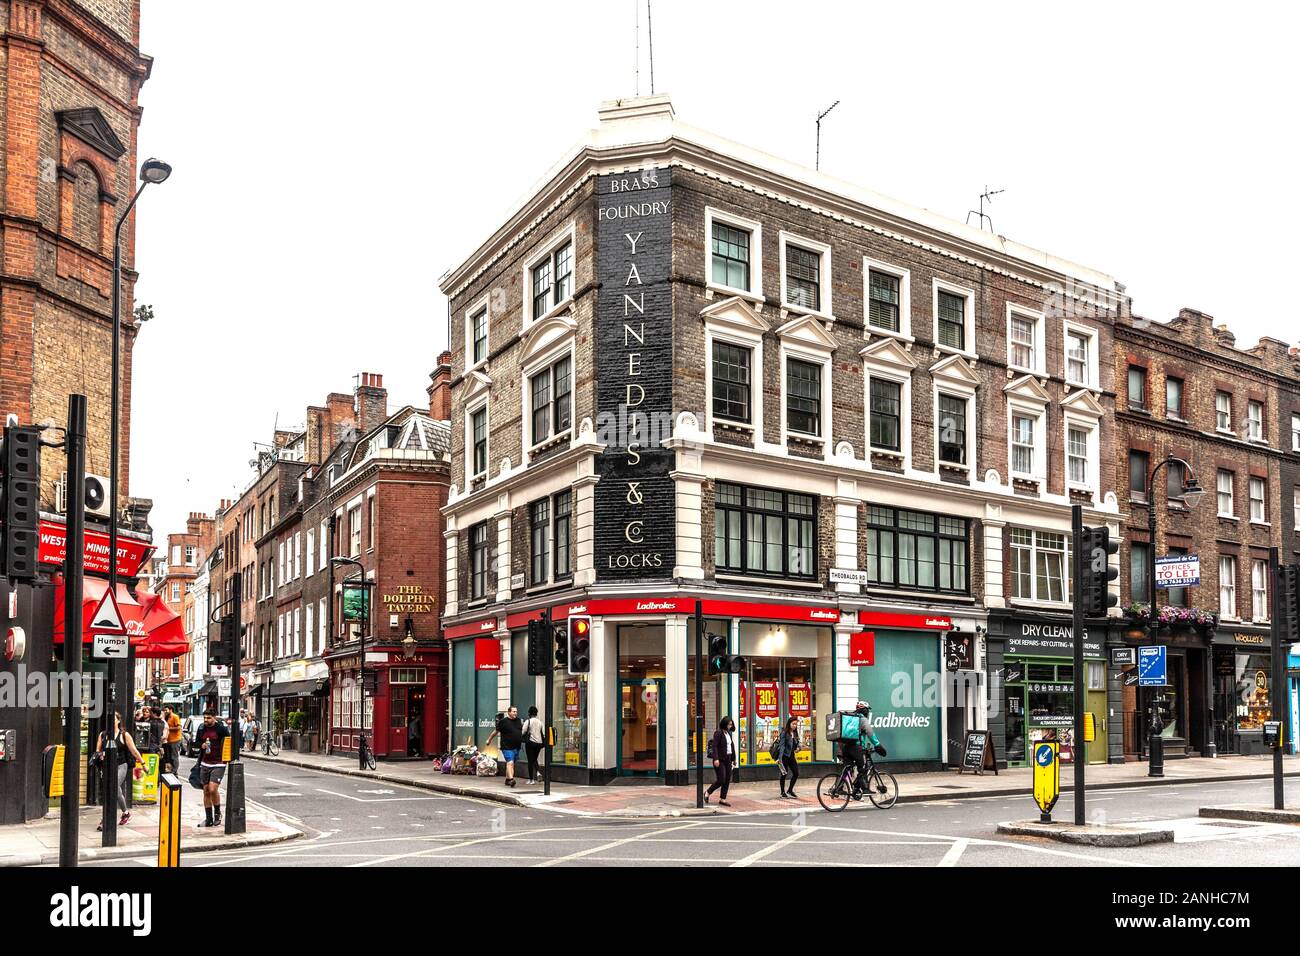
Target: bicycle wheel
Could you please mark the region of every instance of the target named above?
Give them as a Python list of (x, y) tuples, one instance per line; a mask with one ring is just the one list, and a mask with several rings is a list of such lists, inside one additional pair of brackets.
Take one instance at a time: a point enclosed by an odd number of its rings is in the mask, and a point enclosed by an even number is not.
[(373, 751), (367, 743), (364, 747), (364, 761), (367, 768), (372, 771), (376, 769), (376, 759)]
[(827, 774), (819, 780), (817, 787), (817, 798), (822, 807), (829, 812), (839, 812), (846, 808), (851, 797), (848, 786), (842, 781), (842, 771)]
[(279, 745), (277, 740), (273, 737), (269, 737), (267, 742), (268, 746), (268, 754), (271, 756), (278, 756), (279, 750)]
[(882, 772), (873, 767), (869, 780), (868, 795), (872, 803), (879, 809), (890, 809), (898, 799), (898, 786), (896, 780), (892, 774)]

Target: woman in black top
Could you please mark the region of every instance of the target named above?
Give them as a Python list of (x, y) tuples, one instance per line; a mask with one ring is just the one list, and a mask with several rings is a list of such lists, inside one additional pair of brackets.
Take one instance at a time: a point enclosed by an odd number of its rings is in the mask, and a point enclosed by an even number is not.
[(798, 718), (789, 717), (779, 739), (779, 753), (781, 796), (798, 799), (794, 791), (795, 784), (799, 778), (799, 772), (796, 756), (799, 747)]
[[(121, 714), (114, 712), (114, 739), (118, 752), (116, 767), (116, 782), (105, 781), (105, 799), (108, 799), (108, 791), (111, 786), (116, 794), (117, 805), (121, 813), (119, 825), (126, 825), (131, 818), (127, 803), (128, 767), (132, 768), (135, 776), (140, 775), (141, 756), (130, 733), (123, 730)], [(108, 734), (105, 732), (100, 734), (97, 750), (97, 758), (102, 762)], [(102, 830), (102, 821), (96, 830)]]
[(712, 754), (711, 758), (715, 773), (715, 782), (707, 789), (704, 800), (707, 805), (711, 796), (717, 789), (721, 791), (719, 805), (730, 807), (726, 799), (736, 760), (735, 748), (732, 735), (736, 726), (729, 716), (724, 716), (713, 736), (711, 747)]

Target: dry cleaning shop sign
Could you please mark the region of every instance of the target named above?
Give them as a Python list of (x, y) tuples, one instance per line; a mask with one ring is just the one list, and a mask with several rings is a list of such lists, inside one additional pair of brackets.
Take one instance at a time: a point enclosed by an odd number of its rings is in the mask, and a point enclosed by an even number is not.
[(597, 245), (596, 268), (599, 283), (595, 359), (598, 383), (596, 432), (605, 449), (601, 454), (595, 496), (595, 546), (598, 577), (607, 580), (636, 580), (671, 575), (675, 542), (672, 454), (660, 444), (671, 434), (672, 310), (671, 287), (671, 170), (650, 168), (635, 172), (601, 175), (597, 187)]

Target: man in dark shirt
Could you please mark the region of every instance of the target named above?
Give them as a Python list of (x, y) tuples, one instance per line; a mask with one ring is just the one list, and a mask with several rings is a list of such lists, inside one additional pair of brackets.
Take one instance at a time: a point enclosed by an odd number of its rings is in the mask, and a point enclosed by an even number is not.
[(500, 735), (500, 746), (506, 766), (506, 787), (513, 787), (517, 785), (514, 776), (514, 763), (523, 744), (523, 725), (516, 706), (511, 705), (505, 716), (498, 719), (495, 729), (484, 745), (491, 743), (493, 738)]
[(217, 720), (215, 710), (210, 707), (205, 711), (203, 723), (195, 734), (195, 746), (200, 750), (200, 781), (204, 796), (205, 821), (201, 826), (209, 827), (221, 825), (220, 783), (224, 775), (225, 765), (223, 758), (224, 743), (229, 734), (224, 724)]

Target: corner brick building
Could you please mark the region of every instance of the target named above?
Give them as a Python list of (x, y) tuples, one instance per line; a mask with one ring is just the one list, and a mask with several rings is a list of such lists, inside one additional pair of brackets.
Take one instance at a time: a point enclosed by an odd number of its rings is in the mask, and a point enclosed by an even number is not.
[[(723, 713), (737, 719), (741, 764), (770, 763), (766, 744), (788, 716), (801, 719), (804, 761), (832, 760), (821, 717), (862, 697), (872, 701), (898, 767), (935, 768), (953, 762), (966, 728), (990, 727), (999, 762), (1023, 763), (1026, 742), (1055, 733), (1072, 753), (1065, 685), (1071, 673), (1067, 557), (1071, 503), (1083, 504), (1086, 523), (1121, 529), (1114, 471), (1100, 465), (1114, 441), (1114, 325), (1130, 308), (1122, 287), (1110, 276), (959, 224), (680, 124), (665, 96), (605, 103), (600, 125), (552, 170), (518, 211), (440, 282), (451, 303), (453, 489), (447, 512), (446, 634), (452, 641), (452, 744), (484, 743), (500, 710), (537, 704), (557, 728), (556, 773), (586, 782), (648, 774), (683, 783), (692, 762), (688, 729), (698, 706), (711, 728)], [(593, 616), (590, 672), (557, 672), (552, 701), (524, 666), (527, 624), (546, 608), (557, 622), (576, 614)], [(746, 664), (740, 675), (707, 679), (702, 702), (694, 698), (695, 601)], [(1107, 710), (1102, 641), (1088, 640), (1092, 709)], [(1089, 746), (1088, 759), (1106, 760), (1106, 741)], [(901, 697), (890, 677), (909, 676)]]
[[(1296, 529), (1300, 498), (1300, 360), (1288, 343), (1266, 337), (1250, 348), (1239, 348), (1228, 327), (1195, 310), (1183, 309), (1175, 319), (1162, 323), (1127, 318), (1115, 326), (1115, 375), (1118, 391), (1116, 477), (1127, 515), (1122, 554), (1122, 602), (1144, 612), (1150, 601), (1149, 571), (1153, 558), (1187, 556), (1199, 557), (1199, 585), (1157, 590), (1158, 605), (1200, 610), (1202, 621), (1166, 627), (1158, 639), (1169, 646), (1171, 688), (1163, 693), (1174, 702), (1174, 719), (1165, 730), (1167, 754), (1263, 753), (1262, 722), (1276, 718), (1281, 697), (1273, 692), (1269, 660), (1271, 592), (1269, 549), (1278, 548), (1280, 563), (1296, 562), (1300, 547)], [(1133, 759), (1146, 750), (1144, 715), (1150, 698), (1127, 684), (1112, 699), (1124, 712), (1122, 747), (1112, 746), (1112, 756)], [(1183, 493), (1185, 477), (1197, 478), (1205, 494), (1190, 507)], [(1148, 530), (1148, 509), (1155, 506), (1158, 532), (1153, 543)], [(1151, 635), (1135, 629), (1126, 643), (1145, 643)], [(1174, 455), (1150, 487), (1151, 470)]]

